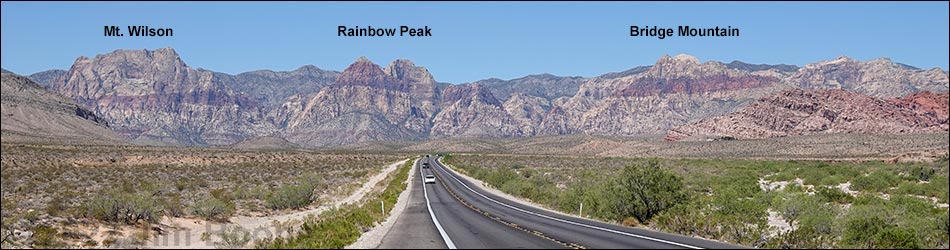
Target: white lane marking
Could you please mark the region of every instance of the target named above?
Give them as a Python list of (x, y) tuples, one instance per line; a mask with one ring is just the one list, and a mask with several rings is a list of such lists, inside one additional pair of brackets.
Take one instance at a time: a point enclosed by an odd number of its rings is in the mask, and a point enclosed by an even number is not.
[(488, 200), (498, 204), (512, 209), (518, 211), (539, 217), (548, 219), (560, 222), (589, 228), (603, 231), (622, 235), (644, 239), (692, 249), (703, 249), (698, 247), (681, 243), (675, 242), (629, 233), (606, 228), (565, 220), (521, 209), (495, 200), (488, 197), (472, 189), (452, 174), (448, 173), (446, 170), (442, 169), (441, 157), (437, 159), (440, 166), (440, 170), (451, 177), (470, 191)]
[[(449, 249), (457, 249), (453, 242), (440, 224), (438, 220), (434, 214), (430, 204), (429, 197), (428, 199), (426, 188), (425, 177), (422, 168), (419, 168), (420, 176), (423, 178), (419, 178), (422, 182), (427, 208), (432, 220), (437, 228), (441, 236)], [(421, 158), (415, 162), (418, 164)]]

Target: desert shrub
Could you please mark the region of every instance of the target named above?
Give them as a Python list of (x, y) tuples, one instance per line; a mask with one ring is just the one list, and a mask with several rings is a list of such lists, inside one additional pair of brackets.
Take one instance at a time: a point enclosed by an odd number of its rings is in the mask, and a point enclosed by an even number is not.
[(846, 193), (839, 188), (835, 188), (823, 186), (819, 186), (816, 191), (816, 195), (824, 202), (832, 202), (842, 204), (852, 203), (851, 202), (853, 198), (850, 194)]
[(148, 193), (142, 192), (128, 193), (127, 190), (119, 189), (102, 192), (86, 203), (84, 207), (87, 215), (100, 220), (112, 222), (123, 222), (127, 224), (133, 224), (142, 221), (153, 223), (158, 221), (158, 212), (164, 208), (160, 198)]
[(856, 190), (867, 191), (880, 192), (897, 185), (900, 181), (900, 177), (892, 171), (888, 171), (883, 169), (879, 169), (866, 176), (860, 176), (855, 178), (852, 182), (851, 187)]
[(54, 195), (47, 204), (45, 209), (47, 213), (51, 216), (59, 216), (61, 212), (65, 211), (68, 207), (66, 203), (66, 197), (63, 195)]
[(174, 197), (169, 197), (165, 199), (164, 206), (164, 211), (166, 215), (174, 217), (179, 217), (184, 216), (184, 212), (185, 206), (182, 202), (180, 198), (176, 196), (172, 196)]
[(702, 208), (694, 204), (678, 205), (672, 208), (657, 214), (655, 226), (660, 229), (671, 232), (684, 235), (696, 235), (704, 237), (708, 237), (714, 234), (718, 234), (717, 231), (706, 215), (702, 213)]
[(212, 197), (207, 199), (197, 202), (191, 207), (194, 214), (206, 220), (226, 221), (235, 211), (235, 204), (231, 201), (227, 201)]
[(791, 231), (782, 233), (781, 233), (768, 241), (767, 248), (783, 249), (811, 249), (828, 248), (827, 246), (832, 239), (830, 239), (826, 236), (817, 233), (810, 227), (802, 227)]
[(314, 190), (308, 186), (296, 184), (282, 186), (269, 196), (266, 199), (266, 206), (271, 209), (299, 208), (308, 206), (313, 200), (313, 196)]
[(308, 174), (300, 177), (297, 183), (283, 186), (270, 195), (266, 199), (266, 204), (268, 208), (273, 209), (300, 208), (308, 206), (314, 201), (314, 190), (321, 186), (322, 180), (319, 176)]
[(38, 225), (33, 228), (33, 233), (32, 237), (33, 241), (33, 248), (62, 248), (63, 246), (57, 235), (57, 231), (55, 228), (45, 225)]
[(232, 249), (239, 248), (243, 248), (252, 240), (251, 233), (246, 229), (240, 226), (235, 225), (233, 226), (228, 226), (217, 235), (222, 239), (214, 244), (219, 247)]
[(639, 225), (639, 221), (636, 218), (632, 217), (628, 217), (624, 219), (623, 220), (621, 224), (625, 226), (634, 227), (638, 226)]
[(580, 206), (583, 203), (583, 215), (589, 217), (610, 220), (621, 218), (612, 207), (612, 199), (616, 198), (613, 192), (613, 187), (610, 182), (599, 179), (594, 171), (589, 171), (582, 173), (579, 181), (569, 183), (566, 189), (559, 193), (556, 206), (562, 211), (579, 212)]
[(649, 221), (654, 215), (686, 200), (682, 178), (660, 167), (658, 160), (651, 160), (643, 164), (626, 165), (619, 178), (615, 180), (617, 189), (615, 203), (616, 207), (622, 215), (635, 217), (642, 222)]
[(947, 212), (943, 212), (938, 218), (936, 222), (935, 223), (935, 227), (938, 231), (938, 235), (939, 237), (941, 233), (943, 238), (943, 243), (945, 244), (949, 243), (947, 241), (950, 236), (950, 216)]
[(873, 243), (869, 247), (884, 249), (918, 249), (922, 247), (916, 233), (910, 229), (898, 227), (889, 227), (878, 233), (873, 236), (871, 242)]
[(920, 181), (930, 181), (931, 177), (933, 177), (936, 172), (935, 168), (920, 166), (916, 166), (918, 167), (914, 167), (910, 170), (908, 175)]

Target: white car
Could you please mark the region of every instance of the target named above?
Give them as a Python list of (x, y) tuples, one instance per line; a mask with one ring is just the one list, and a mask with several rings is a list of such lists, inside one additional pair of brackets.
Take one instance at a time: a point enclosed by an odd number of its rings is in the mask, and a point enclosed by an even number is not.
[(428, 184), (429, 183), (435, 183), (435, 177), (433, 175), (429, 174), (424, 177), (424, 183)]

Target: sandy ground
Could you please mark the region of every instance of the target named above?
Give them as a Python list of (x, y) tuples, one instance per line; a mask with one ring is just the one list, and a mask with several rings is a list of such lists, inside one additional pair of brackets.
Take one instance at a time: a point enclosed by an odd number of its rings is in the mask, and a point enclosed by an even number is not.
[(400, 214), (404, 211), (408, 204), (412, 189), (410, 186), (414, 179), (417, 164), (419, 160), (418, 158), (410, 170), (409, 178), (405, 182), (407, 185), (406, 189), (401, 192), (396, 203), (385, 221), (374, 227), (369, 231), (363, 233), (357, 241), (350, 245), (345, 247), (345, 249), (375, 249), (380, 245), (384, 237), (392, 228)]
[(228, 226), (240, 226), (251, 232), (252, 239), (249, 244), (261, 239), (290, 235), (289, 229), (298, 227), (307, 217), (316, 216), (329, 209), (359, 201), (381, 181), (391, 173), (399, 166), (405, 163), (409, 159), (391, 164), (372, 177), (357, 190), (343, 199), (308, 210), (279, 215), (259, 217), (239, 216), (231, 218), (230, 223), (224, 223), (210, 222), (196, 219), (163, 217), (161, 224), (167, 225), (170, 229), (157, 237), (151, 238), (143, 247), (150, 248), (215, 248), (215, 242), (220, 240), (216, 234)]

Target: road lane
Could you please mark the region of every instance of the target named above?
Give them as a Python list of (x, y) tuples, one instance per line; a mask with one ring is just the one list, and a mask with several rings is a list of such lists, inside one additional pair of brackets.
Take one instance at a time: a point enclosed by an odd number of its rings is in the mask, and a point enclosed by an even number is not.
[[(478, 212), (457, 199), (440, 182), (445, 179), (437, 179), (436, 184), (426, 184), (432, 209), (444, 229), (456, 246), (461, 249), (484, 248), (565, 248), (565, 246), (554, 241), (537, 236), (513, 226), (504, 224)], [(433, 157), (429, 157), (430, 166), (437, 165)], [(425, 174), (434, 173), (430, 169), (422, 169)]]

